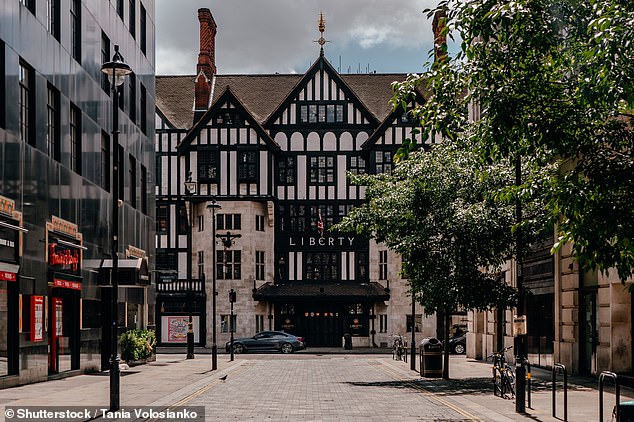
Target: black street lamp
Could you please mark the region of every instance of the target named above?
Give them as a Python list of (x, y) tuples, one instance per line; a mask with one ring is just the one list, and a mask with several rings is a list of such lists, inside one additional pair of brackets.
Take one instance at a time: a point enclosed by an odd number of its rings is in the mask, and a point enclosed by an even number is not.
[(217, 340), (216, 335), (217, 331), (216, 327), (217, 323), (216, 316), (216, 298), (217, 294), (216, 289), (216, 236), (215, 232), (216, 228), (215, 213), (216, 210), (222, 207), (216, 202), (215, 198), (212, 198), (210, 203), (206, 207), (211, 211), (212, 217), (212, 271), (211, 269), (212, 277), (212, 354), (212, 370), (217, 370)]
[(118, 238), (119, 224), (118, 220), (119, 194), (119, 175), (118, 150), (119, 146), (118, 137), (119, 132), (118, 111), (118, 87), (123, 84), (125, 77), (133, 73), (130, 67), (119, 52), (119, 46), (115, 45), (112, 61), (102, 64), (101, 71), (107, 75), (112, 89), (113, 107), (112, 138), (113, 139), (112, 158), (113, 163), (112, 168), (112, 208), (111, 253), (112, 259), (111, 282), (112, 289), (111, 296), (111, 333), (110, 381), (110, 410), (120, 410), (120, 382), (119, 359), (117, 347), (118, 303)]
[(188, 287), (187, 296), (188, 318), (187, 347), (187, 359), (194, 359), (194, 343), (193, 320), (192, 312), (193, 302), (192, 298), (193, 294), (192, 283), (192, 220), (193, 216), (192, 203), (192, 195), (196, 194), (197, 186), (197, 182), (192, 180), (191, 172), (188, 172), (187, 179), (184, 183), (185, 193), (187, 197), (188, 206), (187, 207), (187, 221), (188, 225), (187, 244), (187, 271)]
[(411, 350), (410, 369), (416, 371), (416, 339), (415, 330), (416, 326), (415, 309), (416, 300), (415, 299), (415, 294), (412, 288), (412, 323), (411, 346)]

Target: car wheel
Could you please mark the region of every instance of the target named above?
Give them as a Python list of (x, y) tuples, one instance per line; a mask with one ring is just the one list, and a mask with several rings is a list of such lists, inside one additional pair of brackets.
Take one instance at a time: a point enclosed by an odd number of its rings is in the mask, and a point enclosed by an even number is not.
[(280, 348), (281, 352), (286, 354), (294, 352), (293, 351), (293, 346), (289, 343), (283, 343)]
[(236, 343), (233, 347), (233, 352), (236, 354), (240, 354), (244, 352), (245, 350), (244, 346), (241, 344), (240, 343)]
[(454, 346), (454, 352), (457, 354), (464, 354), (466, 350), (465, 349), (465, 345), (461, 343), (459, 343)]

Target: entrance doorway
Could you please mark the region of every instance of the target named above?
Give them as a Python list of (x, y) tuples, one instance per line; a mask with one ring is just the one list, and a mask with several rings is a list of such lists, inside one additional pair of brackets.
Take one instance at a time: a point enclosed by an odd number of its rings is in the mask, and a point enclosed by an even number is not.
[(79, 369), (79, 319), (80, 315), (79, 308), (79, 299), (80, 291), (61, 288), (51, 288), (48, 301), (49, 367), (49, 375), (71, 370)]
[(598, 333), (598, 313), (597, 288), (590, 288), (584, 292), (584, 311), (583, 320), (584, 328), (583, 333), (585, 338), (582, 338), (582, 347), (584, 347), (584, 353), (582, 354), (584, 358), (582, 372), (593, 374), (597, 374), (597, 359)]

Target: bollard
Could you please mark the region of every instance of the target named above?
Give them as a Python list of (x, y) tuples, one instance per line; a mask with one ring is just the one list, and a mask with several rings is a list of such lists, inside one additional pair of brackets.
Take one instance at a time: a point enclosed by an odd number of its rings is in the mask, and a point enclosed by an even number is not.
[(552, 416), (556, 418), (556, 375), (559, 369), (563, 375), (564, 402), (564, 422), (567, 422), (567, 370), (565, 365), (558, 363), (554, 363), (552, 370)]
[(605, 377), (610, 378), (614, 381), (615, 387), (616, 405), (617, 409), (616, 416), (616, 422), (619, 422), (620, 418), (620, 413), (618, 410), (618, 405), (620, 401), (620, 386), (617, 375), (613, 372), (607, 371), (603, 371), (599, 377), (599, 422), (603, 421), (603, 391), (604, 381)]

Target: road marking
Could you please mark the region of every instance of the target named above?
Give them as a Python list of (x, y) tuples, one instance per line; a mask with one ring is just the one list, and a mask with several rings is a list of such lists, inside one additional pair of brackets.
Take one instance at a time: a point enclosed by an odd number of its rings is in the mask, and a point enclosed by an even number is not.
[(399, 381), (403, 381), (409, 386), (421, 392), (424, 396), (429, 397), (446, 406), (452, 409), (458, 413), (469, 418), (474, 421), (479, 422), (484, 422), (484, 420), (472, 414), (458, 406), (438, 396), (434, 393), (417, 384), (411, 379), (403, 379), (401, 375), (390, 368), (388, 369), (384, 363), (379, 368), (393, 378)]
[[(226, 382), (218, 378), (183, 398), (177, 402), (165, 408), (167, 410), (173, 410), (178, 407), (184, 406), (185, 404), (198, 397), (212, 388), (220, 384)], [(229, 368), (225, 374), (234, 376), (247, 369), (254, 365), (252, 362), (245, 362), (245, 363), (234, 369)], [(160, 419), (147, 419), (144, 421), (151, 422), (156, 422)], [(219, 375), (217, 373), (213, 375)]]

